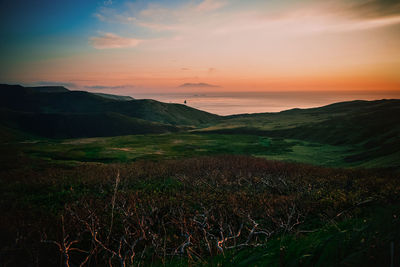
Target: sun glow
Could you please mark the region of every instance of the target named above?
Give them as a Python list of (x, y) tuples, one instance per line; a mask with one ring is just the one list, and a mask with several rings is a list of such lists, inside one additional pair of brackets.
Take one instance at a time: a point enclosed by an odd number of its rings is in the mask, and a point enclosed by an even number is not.
[[(38, 25), (23, 25), (33, 28), (32, 33), (40, 32), (40, 39), (35, 35), (15, 38), (19, 29), (10, 28), (5, 34), (10, 36), (10, 42), (2, 51), (7, 52), (1, 65), (0, 80), (11, 83), (39, 84), (52, 82), (73, 85), (74, 89), (85, 89), (98, 86), (115, 88), (130, 85), (133, 91), (173, 92), (183, 83), (206, 83), (219, 85), (218, 89), (214, 88), (201, 88), (206, 91), (223, 91), (318, 90), (400, 90), (400, 76), (397, 71), (400, 67), (400, 9), (398, 4), (387, 4), (376, 1), (355, 2), (351, 1), (307, 1), (267, 2), (249, 1), (245, 4), (238, 1), (206, 0), (186, 2), (157, 2), (145, 3), (125, 1), (118, 2), (114, 1), (101, 3), (87, 8), (81, 19), (85, 18), (78, 28), (66, 12), (62, 22), (46, 33), (39, 19)], [(21, 10), (27, 7), (18, 6)]]

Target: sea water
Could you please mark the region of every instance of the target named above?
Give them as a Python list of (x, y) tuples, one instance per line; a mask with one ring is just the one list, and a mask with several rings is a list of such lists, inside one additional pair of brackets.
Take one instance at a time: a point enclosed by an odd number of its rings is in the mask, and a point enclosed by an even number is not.
[(220, 115), (226, 115), (250, 113), (277, 112), (294, 108), (309, 108), (322, 106), (338, 102), (357, 100), (400, 99), (400, 91), (353, 91), (325, 92), (306, 91), (300, 92), (218, 92), (196, 93), (165, 93), (131, 94), (136, 99), (152, 99), (167, 103), (174, 103), (185, 104), (185, 100), (187, 106), (213, 113)]

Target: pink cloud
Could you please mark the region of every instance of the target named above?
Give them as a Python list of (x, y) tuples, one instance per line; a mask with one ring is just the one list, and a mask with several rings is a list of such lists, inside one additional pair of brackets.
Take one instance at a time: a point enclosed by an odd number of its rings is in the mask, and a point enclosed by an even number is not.
[(141, 40), (133, 38), (122, 37), (112, 33), (104, 33), (100, 36), (96, 37), (91, 37), (89, 42), (93, 45), (92, 46), (98, 49), (116, 48), (133, 47), (137, 46), (141, 41)]
[(205, 0), (199, 4), (196, 9), (200, 11), (211, 11), (219, 9), (227, 4), (225, 1), (207, 0)]

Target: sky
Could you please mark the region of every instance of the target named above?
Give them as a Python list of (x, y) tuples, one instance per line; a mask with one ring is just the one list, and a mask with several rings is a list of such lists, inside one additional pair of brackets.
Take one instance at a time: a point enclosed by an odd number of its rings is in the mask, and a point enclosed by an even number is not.
[[(0, 0), (0, 82), (30, 85), (63, 85), (71, 89), (78, 89), (126, 94), (130, 92), (178, 92), (194, 90), (211, 91), (346, 91), (355, 90), (384, 91), (400, 91), (400, 0), (246, 0), (133, 1), (117, 0), (34, 0)], [(196, 88), (179, 86), (186, 83), (205, 83), (215, 86)]]

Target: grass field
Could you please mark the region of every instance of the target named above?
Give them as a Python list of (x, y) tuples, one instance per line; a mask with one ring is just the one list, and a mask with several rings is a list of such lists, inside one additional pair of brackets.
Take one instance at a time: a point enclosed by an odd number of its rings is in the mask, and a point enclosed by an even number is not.
[[(250, 155), (270, 159), (301, 162), (327, 166), (350, 166), (343, 160), (349, 153), (350, 146), (335, 146), (293, 139), (273, 138), (255, 135), (231, 134), (207, 134), (178, 133), (174, 134), (146, 135), (135, 135), (115, 137), (110, 137), (56, 140), (46, 139), (17, 142), (2, 145), (3, 152), (9, 149), (17, 150), (22, 155), (36, 159), (45, 160), (53, 163), (68, 164), (83, 162), (100, 162), (104, 163), (121, 162), (128, 162), (133, 160), (150, 159), (154, 160), (191, 157), (205, 155), (224, 155), (228, 154), (239, 155)], [(15, 155), (5, 152), (1, 154), (4, 160)]]
[[(400, 187), (399, 180), (400, 158), (398, 117), (385, 118), (398, 110), (396, 102), (341, 103), (317, 109), (288, 111), (274, 114), (259, 114), (219, 117), (196, 112), (198, 126), (166, 125), (176, 133), (155, 131), (153, 122), (146, 122), (152, 133), (103, 137), (51, 139), (7, 125), (0, 126), (0, 211), (2, 215), (0, 222), (0, 266), (11, 266), (170, 266), (374, 266), (400, 262), (400, 255), (389, 250), (400, 242), (399, 221)], [(57, 136), (76, 136), (55, 125)], [(74, 128), (80, 136), (88, 133)], [(107, 129), (107, 135), (115, 131), (119, 129)], [(105, 127), (95, 121), (96, 127)], [(175, 114), (174, 120), (183, 118)], [(72, 125), (62, 124), (65, 129)], [(80, 121), (90, 128), (86, 121)]]

